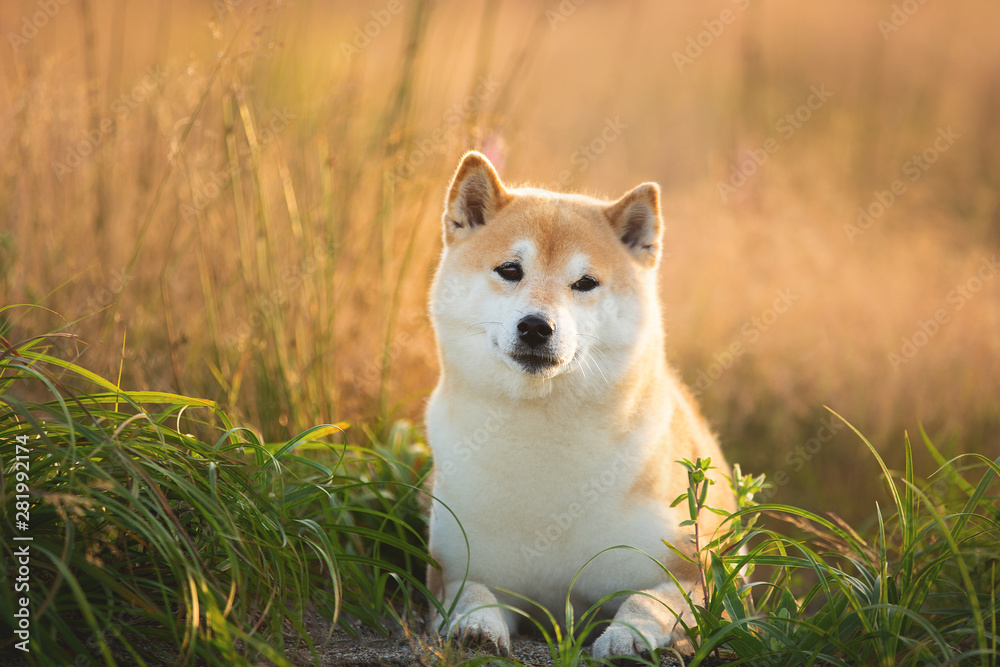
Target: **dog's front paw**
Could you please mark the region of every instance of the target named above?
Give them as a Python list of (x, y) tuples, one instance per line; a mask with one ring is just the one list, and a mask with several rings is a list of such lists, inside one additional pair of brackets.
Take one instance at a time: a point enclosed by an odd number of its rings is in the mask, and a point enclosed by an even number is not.
[(447, 632), (448, 637), (457, 639), (461, 644), (495, 650), (496, 654), (505, 657), (510, 657), (510, 640), (509, 631), (502, 612), (497, 608), (478, 608), (458, 618), (451, 623)]
[(639, 656), (648, 657), (650, 653), (650, 647), (657, 648), (658, 641), (653, 637), (645, 637), (623, 625), (613, 623), (594, 642), (591, 649), (591, 655), (598, 659), (605, 659), (615, 656)]

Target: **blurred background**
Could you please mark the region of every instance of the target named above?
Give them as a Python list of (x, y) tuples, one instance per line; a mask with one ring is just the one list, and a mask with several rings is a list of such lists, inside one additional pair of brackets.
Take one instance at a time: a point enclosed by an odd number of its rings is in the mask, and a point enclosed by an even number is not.
[[(901, 467), (905, 431), (919, 444), (921, 426), (947, 457), (971, 451), (1000, 456), (1000, 39), (1000, 6), (988, 0), (807, 3), (786, 0), (653, 1), (381, 0), (370, 2), (23, 0), (0, 6), (0, 305), (38, 303), (49, 309), (9, 308), (0, 314), (0, 331), (13, 342), (58, 329), (77, 334), (60, 352), (129, 389), (156, 389), (212, 398), (275, 441), (320, 422), (349, 421), (356, 443), (406, 420), (418, 423), (438, 369), (424, 300), (440, 248), (440, 212), (446, 185), (464, 150), (486, 151), (507, 181), (613, 198), (646, 179), (661, 183), (666, 234), (661, 282), (670, 358), (697, 393), (731, 460), (773, 479), (771, 499), (864, 520), (882, 495), (877, 465), (858, 438), (825, 409), (836, 410), (868, 437), (892, 466)], [(916, 444), (920, 474), (933, 474), (935, 462)]]

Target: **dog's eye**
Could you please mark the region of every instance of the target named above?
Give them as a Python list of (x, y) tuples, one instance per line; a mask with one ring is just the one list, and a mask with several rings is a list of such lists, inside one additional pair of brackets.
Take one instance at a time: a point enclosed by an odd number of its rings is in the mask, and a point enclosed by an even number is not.
[(590, 291), (596, 288), (599, 284), (597, 280), (591, 276), (586, 275), (571, 285), (571, 289), (578, 291)]
[(523, 277), (523, 271), (520, 265), (515, 262), (507, 262), (495, 268), (494, 271), (504, 279), (513, 282), (519, 282)]

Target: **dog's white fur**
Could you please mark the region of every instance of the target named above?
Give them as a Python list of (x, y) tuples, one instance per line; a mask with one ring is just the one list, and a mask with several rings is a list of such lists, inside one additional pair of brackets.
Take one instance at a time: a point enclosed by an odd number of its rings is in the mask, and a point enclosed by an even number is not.
[[(501, 588), (532, 599), (562, 620), (568, 597), (577, 615), (603, 597), (621, 590), (645, 591), (646, 595), (619, 596), (602, 607), (615, 617), (591, 647), (595, 657), (638, 653), (681, 637), (677, 617), (687, 606), (660, 563), (691, 589), (697, 572), (665, 547), (664, 540), (691, 552), (690, 528), (680, 528), (687, 506), (670, 509), (670, 501), (687, 488), (686, 476), (676, 459), (710, 456), (719, 467), (709, 504), (732, 509), (733, 500), (721, 475), (728, 473), (715, 440), (686, 390), (666, 363), (657, 282), (661, 229), (658, 186), (644, 183), (614, 203), (528, 188), (506, 188), (485, 156), (467, 153), (451, 183), (443, 215), (445, 246), (431, 293), (430, 310), (441, 362), (441, 376), (427, 409), (427, 434), (434, 454), (433, 501), (430, 519), (430, 551), (442, 570), (428, 569), (428, 586), (451, 612), (442, 632), (493, 645), (506, 655), (519, 615), (495, 605), (510, 605), (531, 613), (533, 606)], [(552, 324), (538, 357), (517, 328), (527, 315), (537, 315)], [(709, 514), (701, 528), (706, 536), (717, 526), (718, 517)], [(522, 275), (508, 269), (506, 279), (497, 269), (515, 263)], [(627, 548), (601, 552), (619, 544), (637, 548), (656, 559)]]

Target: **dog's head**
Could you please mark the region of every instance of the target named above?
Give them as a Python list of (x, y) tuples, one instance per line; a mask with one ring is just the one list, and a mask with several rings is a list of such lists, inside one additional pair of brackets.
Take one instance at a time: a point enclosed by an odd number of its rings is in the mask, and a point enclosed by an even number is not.
[(458, 166), (447, 195), (443, 217), (445, 245), (431, 297), (431, 311), (445, 372), (460, 374), (462, 380), (491, 387), (513, 397), (547, 396), (557, 378), (574, 376), (576, 385), (601, 387), (617, 380), (650, 347), (644, 343), (661, 344), (655, 270), (660, 254), (661, 223), (658, 185), (645, 182), (614, 202), (529, 188), (506, 188), (492, 165), (481, 153), (469, 152)]

